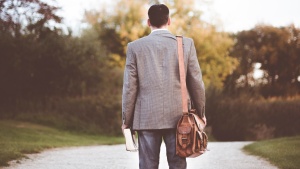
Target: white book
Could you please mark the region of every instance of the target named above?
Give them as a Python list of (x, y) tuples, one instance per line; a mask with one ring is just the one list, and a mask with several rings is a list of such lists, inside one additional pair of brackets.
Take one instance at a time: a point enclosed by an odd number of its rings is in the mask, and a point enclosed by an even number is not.
[(135, 132), (132, 132), (131, 129), (124, 129), (123, 133), (125, 138), (126, 150), (129, 151), (134, 152), (138, 150), (138, 145), (136, 141)]

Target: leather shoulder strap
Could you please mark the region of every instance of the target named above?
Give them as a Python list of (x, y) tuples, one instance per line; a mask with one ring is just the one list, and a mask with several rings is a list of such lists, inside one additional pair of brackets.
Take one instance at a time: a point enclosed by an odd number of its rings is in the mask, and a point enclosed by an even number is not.
[(180, 82), (181, 87), (182, 101), (182, 106), (183, 110), (182, 110), (184, 114), (187, 113), (188, 113), (188, 100), (186, 82), (186, 78), (184, 66), (183, 47), (183, 37), (181, 36), (176, 36), (177, 42), (178, 58), (179, 64)]

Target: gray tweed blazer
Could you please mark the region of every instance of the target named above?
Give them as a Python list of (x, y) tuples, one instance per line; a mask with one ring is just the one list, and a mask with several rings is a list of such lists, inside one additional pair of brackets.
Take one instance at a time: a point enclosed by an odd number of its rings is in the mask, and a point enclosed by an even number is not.
[[(175, 128), (182, 114), (182, 106), (177, 49), (177, 44), (176, 37), (167, 30), (157, 30), (147, 36), (132, 42), (128, 44), (127, 49), (126, 63), (125, 67), (122, 100), (122, 113), (123, 123), (131, 127), (135, 130), (162, 129)], [(186, 74), (186, 81), (189, 94), (199, 115), (204, 114), (205, 100), (205, 91), (200, 68), (193, 40), (189, 38), (183, 38), (185, 68)]]

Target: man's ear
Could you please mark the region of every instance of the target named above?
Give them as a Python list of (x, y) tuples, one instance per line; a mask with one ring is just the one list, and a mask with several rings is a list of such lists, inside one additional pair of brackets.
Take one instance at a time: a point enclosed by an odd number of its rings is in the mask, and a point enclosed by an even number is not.
[(169, 16), (168, 20), (167, 25), (170, 25), (171, 24), (171, 20)]
[(148, 19), (147, 22), (148, 26), (151, 27), (150, 19)]

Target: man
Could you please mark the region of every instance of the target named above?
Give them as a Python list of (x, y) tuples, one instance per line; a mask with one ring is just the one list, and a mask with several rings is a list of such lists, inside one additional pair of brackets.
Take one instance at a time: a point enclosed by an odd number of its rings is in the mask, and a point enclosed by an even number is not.
[[(177, 47), (176, 36), (172, 35), (167, 29), (170, 24), (169, 11), (168, 7), (162, 4), (150, 6), (148, 13), (148, 23), (152, 32), (147, 36), (132, 42), (127, 45), (127, 55), (124, 76), (122, 103), (122, 111), (123, 121), (122, 130), (130, 127), (138, 132), (139, 156), (139, 165), (140, 169), (158, 169), (160, 148), (163, 139), (166, 146), (167, 158), (170, 169), (182, 169), (186, 168), (186, 159), (176, 155), (176, 126), (178, 121), (182, 115), (182, 106)], [(197, 58), (195, 47), (192, 39), (188, 38), (183, 38), (184, 62), (186, 74), (186, 82), (190, 96), (200, 116), (206, 124), (206, 119), (204, 114), (205, 100), (205, 94), (204, 85), (200, 68)]]

